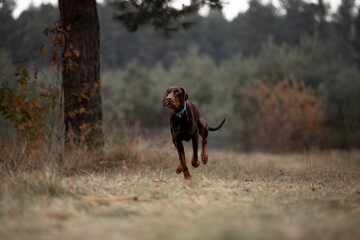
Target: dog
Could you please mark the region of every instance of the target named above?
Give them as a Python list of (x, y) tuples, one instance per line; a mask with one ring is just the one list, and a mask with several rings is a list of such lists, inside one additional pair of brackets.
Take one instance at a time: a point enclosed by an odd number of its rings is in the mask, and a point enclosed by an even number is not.
[(175, 172), (179, 174), (183, 172), (185, 179), (191, 179), (191, 177), (186, 162), (184, 149), (182, 141), (187, 141), (192, 140), (193, 151), (193, 155), (191, 163), (194, 168), (196, 168), (200, 165), (200, 161), (198, 159), (198, 135), (202, 136), (201, 147), (201, 160), (204, 165), (208, 162), (207, 143), (207, 139), (209, 131), (216, 131), (222, 127), (226, 119), (224, 118), (222, 122), (215, 128), (209, 127), (205, 119), (201, 116), (197, 106), (195, 104), (188, 100), (188, 95), (186, 91), (183, 87), (174, 86), (167, 89), (162, 99), (162, 105), (170, 109), (170, 128), (173, 142), (178, 152), (180, 162)]

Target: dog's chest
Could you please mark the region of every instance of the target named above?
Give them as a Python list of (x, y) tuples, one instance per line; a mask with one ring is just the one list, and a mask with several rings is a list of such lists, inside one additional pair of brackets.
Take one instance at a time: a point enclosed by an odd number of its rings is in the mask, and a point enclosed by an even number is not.
[(194, 129), (194, 124), (189, 124), (189, 122), (187, 121), (181, 121), (179, 118), (179, 121), (174, 122), (172, 125), (172, 133), (175, 138), (179, 140), (187, 141), (191, 140), (194, 134), (197, 134), (196, 129)]
[(188, 133), (184, 132), (186, 133), (178, 133), (176, 137), (176, 139), (177, 139), (188, 142), (188, 141), (192, 139), (192, 135)]

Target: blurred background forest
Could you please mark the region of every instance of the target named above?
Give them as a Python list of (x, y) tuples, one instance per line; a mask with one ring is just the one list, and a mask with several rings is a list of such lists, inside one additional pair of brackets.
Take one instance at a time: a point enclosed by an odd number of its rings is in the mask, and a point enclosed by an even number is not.
[[(129, 134), (141, 134), (152, 136), (168, 130), (168, 114), (161, 104), (161, 98), (169, 85), (182, 85), (188, 90), (190, 100), (197, 104), (201, 113), (207, 120), (210, 126), (215, 126), (226, 116), (225, 128), (209, 137), (210, 146), (231, 148), (242, 151), (294, 151), (317, 148), (359, 149), (360, 145), (360, 8), (354, 0), (343, 0), (336, 12), (330, 12), (329, 2), (321, 0), (311, 3), (301, 0), (282, 0), (279, 7), (257, 0), (250, 0), (248, 10), (239, 14), (232, 22), (226, 21), (221, 12), (212, 12), (206, 17), (198, 15), (191, 17), (196, 23), (191, 29), (174, 34), (170, 39), (148, 26), (130, 34), (113, 16), (116, 9), (106, 2), (98, 5), (101, 28), (101, 73), (105, 138), (109, 140)], [(31, 65), (39, 67), (45, 74), (47, 82), (56, 76), (48, 61), (38, 55), (42, 43), (51, 44), (50, 40), (44, 37), (43, 30), (59, 19), (58, 6), (44, 5), (37, 8), (33, 7), (25, 11), (15, 20), (12, 15), (15, 6), (12, 1), (4, 1), (0, 6), (0, 83), (9, 85), (16, 69), (16, 62), (27, 57)], [(13, 133), (5, 120), (1, 120), (1, 136), (9, 137)]]

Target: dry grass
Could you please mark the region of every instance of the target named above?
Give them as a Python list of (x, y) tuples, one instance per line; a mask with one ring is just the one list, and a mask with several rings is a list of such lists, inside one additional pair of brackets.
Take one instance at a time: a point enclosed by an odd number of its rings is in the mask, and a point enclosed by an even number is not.
[[(182, 175), (175, 174), (175, 169), (178, 163), (175, 149), (164, 137), (159, 142), (136, 140), (124, 145), (116, 145), (107, 151), (97, 168), (78, 168), (70, 170), (55, 170), (51, 166), (23, 172), (11, 173), (4, 171), (0, 178), (0, 239), (171, 239), (222, 239), (226, 240), (239, 239), (360, 239), (360, 152), (335, 152), (285, 155), (254, 154), (244, 154), (222, 151), (211, 151), (208, 166), (201, 165), (198, 169), (189, 169), (194, 178), (190, 181), (185, 181)], [(79, 162), (90, 157), (75, 153), (65, 159)], [(186, 155), (190, 160), (190, 151)]]

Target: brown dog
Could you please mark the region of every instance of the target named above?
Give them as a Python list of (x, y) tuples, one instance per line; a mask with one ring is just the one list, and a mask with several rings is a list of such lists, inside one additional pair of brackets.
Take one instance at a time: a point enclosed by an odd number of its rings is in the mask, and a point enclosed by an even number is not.
[(183, 172), (185, 179), (192, 179), (187, 167), (184, 149), (182, 142), (192, 140), (193, 151), (193, 155), (191, 163), (193, 167), (197, 168), (200, 164), (198, 158), (198, 134), (200, 134), (202, 138), (201, 145), (201, 159), (204, 165), (208, 162), (207, 144), (206, 139), (209, 131), (215, 131), (221, 128), (225, 121), (225, 118), (218, 127), (214, 128), (209, 127), (205, 119), (200, 114), (196, 105), (189, 101), (187, 101), (188, 95), (183, 87), (169, 87), (164, 94), (162, 101), (163, 106), (167, 107), (171, 110), (170, 115), (170, 125), (173, 142), (178, 151), (180, 163), (176, 170), (177, 174)]

